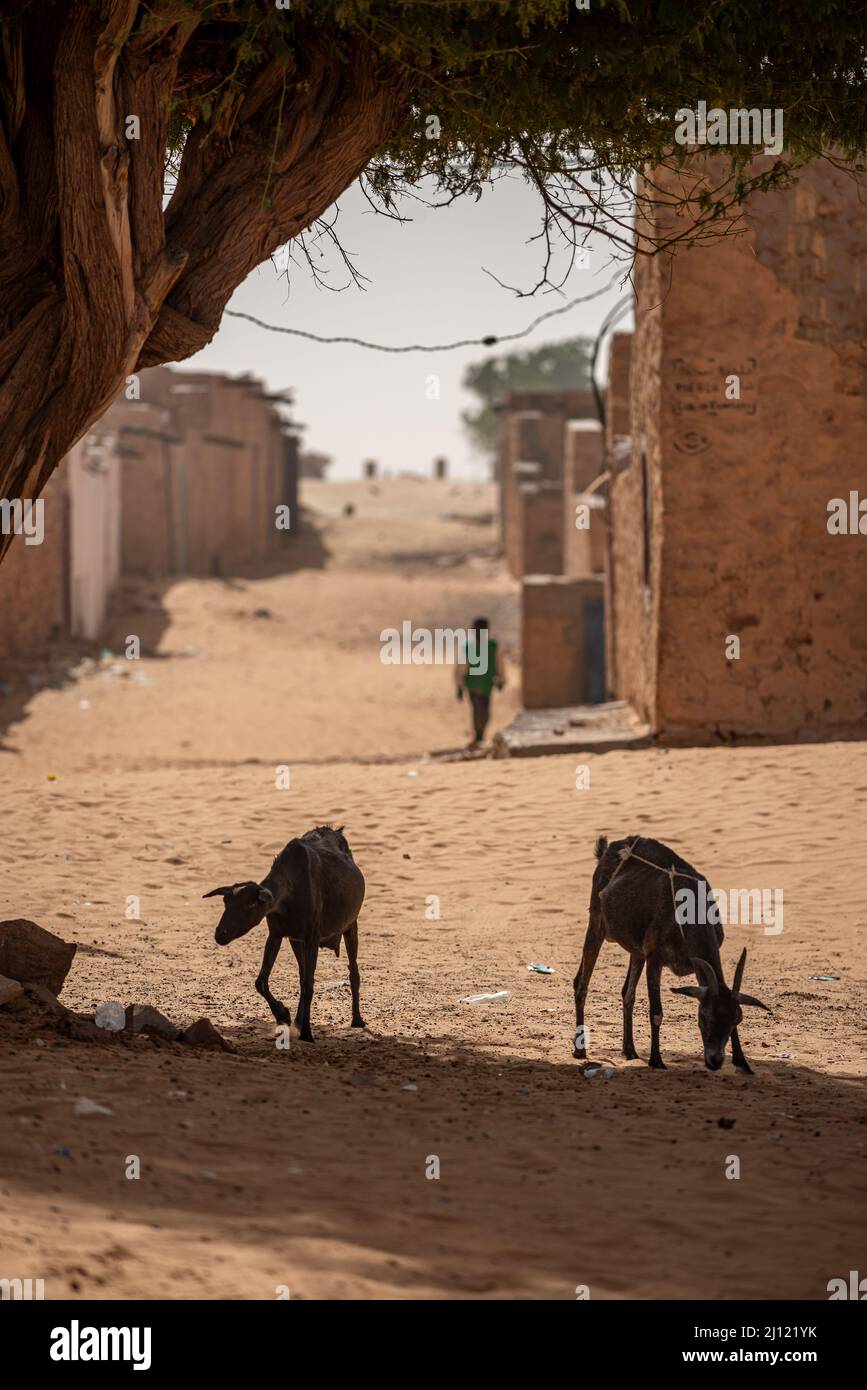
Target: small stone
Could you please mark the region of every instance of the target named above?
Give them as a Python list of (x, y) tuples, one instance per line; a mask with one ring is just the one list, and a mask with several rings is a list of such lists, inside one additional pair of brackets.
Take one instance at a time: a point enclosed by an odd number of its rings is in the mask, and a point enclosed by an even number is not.
[(44, 985), (56, 996), (60, 993), (76, 952), (76, 946), (67, 942), (28, 919), (8, 919), (0, 922), (0, 974), (23, 983), (34, 983)]
[(180, 1035), (180, 1041), (188, 1045), (212, 1049), (220, 1049), (228, 1051), (233, 1051), (232, 1047), (226, 1042), (207, 1017), (203, 1017), (183, 1030)]
[(128, 1031), (134, 1034), (144, 1032), (165, 1038), (170, 1041), (176, 1041), (180, 1035), (180, 1029), (161, 1013), (150, 1005), (130, 1004), (125, 1011), (125, 1024)]
[(717, 1122), (718, 1126), (722, 1129), (727, 1130), (731, 1130), (734, 1126), (736, 1122), (735, 1118), (720, 1117)]
[(16, 980), (9, 978), (4, 975), (0, 975), (0, 1006), (4, 1005), (17, 998), (23, 993), (23, 986)]

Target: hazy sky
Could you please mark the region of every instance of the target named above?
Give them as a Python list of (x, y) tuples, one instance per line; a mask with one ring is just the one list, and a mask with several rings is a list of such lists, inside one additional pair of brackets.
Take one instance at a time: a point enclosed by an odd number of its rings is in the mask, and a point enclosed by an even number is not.
[[(442, 342), (519, 331), (541, 313), (606, 284), (618, 274), (603, 240), (591, 248), (587, 269), (574, 269), (561, 295), (551, 292), (521, 299), (491, 278), (528, 290), (537, 281), (542, 244), (527, 245), (539, 228), (539, 201), (521, 179), (502, 179), (477, 202), (467, 198), (439, 211), (411, 202), (403, 210), (413, 220), (402, 224), (373, 213), (357, 186), (342, 197), (337, 230), (358, 271), (369, 279), (362, 291), (351, 284), (339, 294), (318, 287), (303, 260), (290, 268), (290, 284), (271, 263), (259, 267), (236, 292), (229, 306), (274, 323), (328, 335), (349, 335), (389, 344)], [(448, 352), (392, 355), (347, 345), (327, 345), (265, 331), (244, 321), (227, 317), (212, 344), (180, 367), (238, 373), (249, 371), (265, 380), (271, 389), (292, 388), (296, 399), (295, 417), (306, 424), (303, 446), (333, 455), (332, 477), (358, 477), (364, 458), (376, 458), (383, 469), (429, 471), (434, 456), (445, 455), (455, 476), (486, 477), (486, 465), (466, 439), (459, 415), (474, 399), (459, 385), (466, 365), (505, 350), (520, 350), (581, 335), (594, 336), (607, 311), (629, 291), (619, 288), (537, 327), (528, 337), (504, 349), (475, 347)], [(320, 264), (330, 270), (329, 283), (345, 285), (348, 273), (331, 250)], [(439, 399), (433, 399), (432, 375), (439, 376)]]

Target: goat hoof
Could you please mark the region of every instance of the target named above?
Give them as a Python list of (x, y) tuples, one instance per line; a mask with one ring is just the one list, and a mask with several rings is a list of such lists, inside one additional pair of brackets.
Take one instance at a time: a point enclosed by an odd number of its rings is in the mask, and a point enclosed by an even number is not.
[(653, 1058), (649, 1063), (650, 1068), (655, 1069), (667, 1069), (666, 1064), (660, 1059), (653, 1060)]
[(741, 1062), (735, 1062), (734, 1064), (736, 1068), (749, 1075), (753, 1075), (753, 1069), (745, 1060)]
[(572, 1053), (573, 1058), (580, 1061), (586, 1060), (586, 1049), (579, 1049), (573, 1048)]
[(638, 1060), (639, 1055), (634, 1048), (630, 1050), (624, 1049), (622, 1054), (626, 1060)]
[(351, 1027), (356, 1028), (364, 1028), (367, 1026), (362, 1017), (352, 1019)]

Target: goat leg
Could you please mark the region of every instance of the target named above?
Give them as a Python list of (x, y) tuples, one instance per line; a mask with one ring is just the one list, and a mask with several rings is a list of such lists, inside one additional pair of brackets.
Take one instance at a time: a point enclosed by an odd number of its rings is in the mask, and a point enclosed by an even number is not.
[(304, 967), (301, 983), (301, 1007), (300, 1040), (311, 1043), (315, 1041), (310, 1027), (311, 1008), (314, 986), (315, 973), (318, 954), (318, 940), (308, 940), (304, 946)]
[(304, 954), (305, 948), (304, 943), (290, 938), (290, 942), (297, 962), (299, 974), (299, 998), (294, 1021), (296, 1026), (300, 1027), (302, 1014), (303, 996), (304, 964)]
[(732, 1054), (733, 1065), (748, 1074), (753, 1074), (752, 1069), (746, 1059), (743, 1052), (738, 1034), (737, 1028), (734, 1028), (731, 1035)]
[(275, 1019), (282, 1023), (291, 1023), (291, 1013), (282, 1003), (274, 998), (269, 989), (268, 984), (271, 972), (281, 945), (282, 937), (276, 933), (270, 932), (265, 945), (261, 969), (255, 983), (256, 990), (267, 1002)]
[(365, 1023), (360, 1012), (360, 975), (357, 963), (358, 937), (358, 925), (356, 920), (344, 934), (348, 961), (352, 1001), (352, 1027), (364, 1027)]
[(647, 958), (647, 979), (650, 1013), (651, 1035), (651, 1052), (649, 1066), (655, 1069), (666, 1069), (661, 1057), (659, 1043), (660, 1027), (663, 1016), (660, 985), (662, 965), (654, 955)]
[(622, 1051), (625, 1058), (629, 1060), (637, 1059), (638, 1055), (634, 1045), (633, 1032), (633, 1013), (636, 991), (644, 965), (644, 957), (634, 951), (630, 956), (630, 961), (622, 991), (623, 1009), (623, 1030)]
[(584, 1005), (592, 974), (603, 940), (603, 926), (599, 914), (591, 911), (583, 948), (581, 961), (573, 983), (576, 1014), (576, 1026), (573, 1041), (573, 1056), (581, 1061), (586, 1058), (586, 1035), (584, 1027)]

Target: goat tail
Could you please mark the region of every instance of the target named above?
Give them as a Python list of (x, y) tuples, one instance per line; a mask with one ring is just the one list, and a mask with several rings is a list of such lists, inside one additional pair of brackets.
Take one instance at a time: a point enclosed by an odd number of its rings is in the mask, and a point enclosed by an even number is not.
[(596, 839), (595, 852), (597, 860), (601, 860), (608, 846), (608, 840), (606, 836), (601, 835)]

